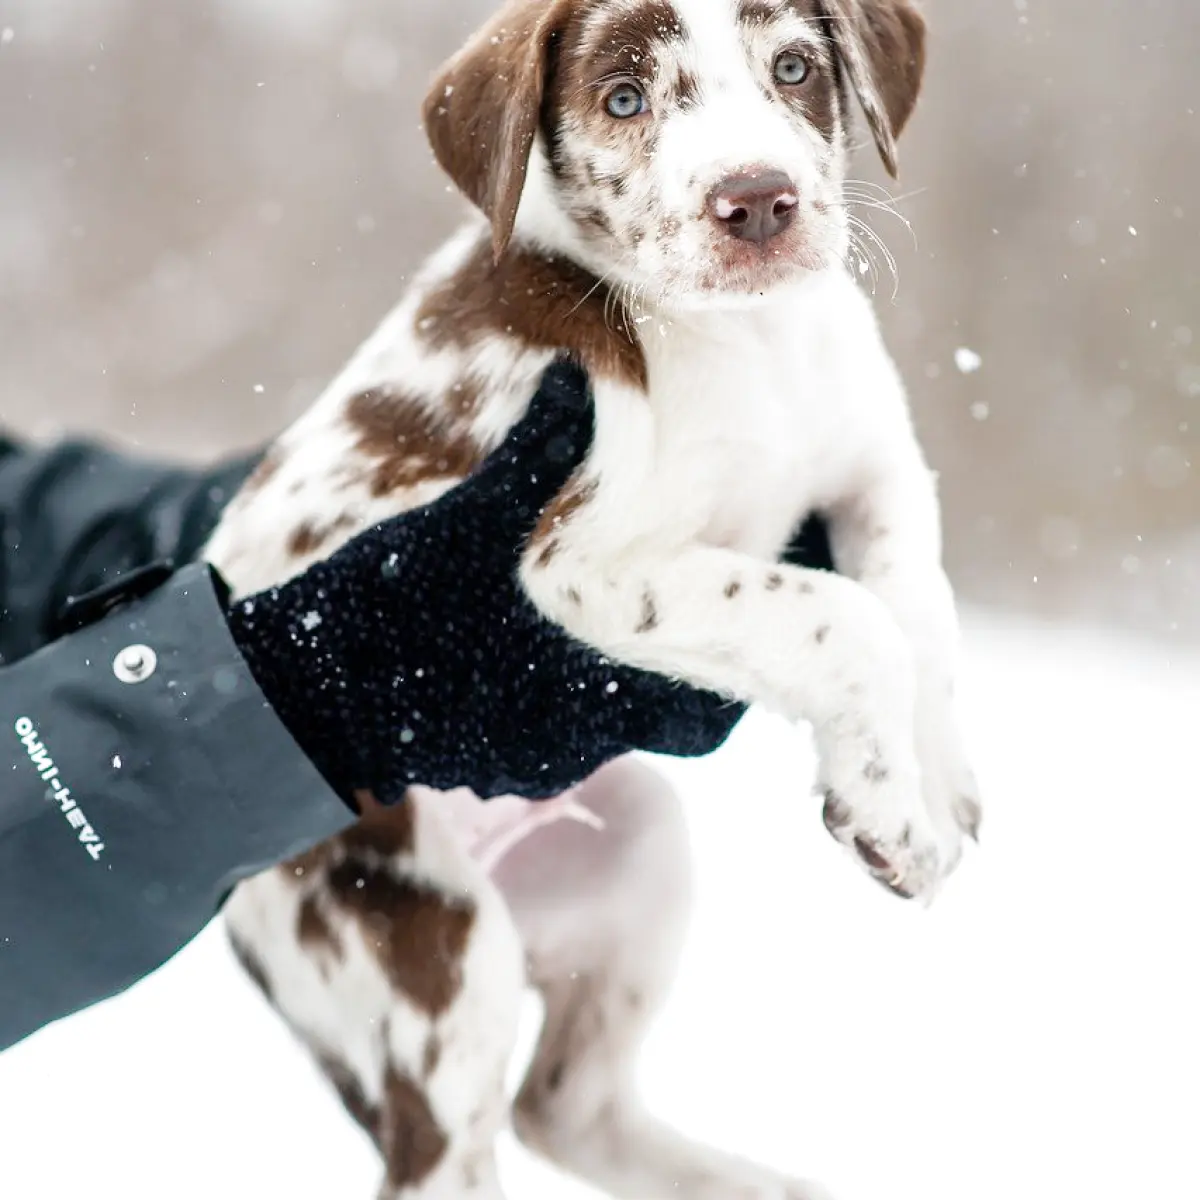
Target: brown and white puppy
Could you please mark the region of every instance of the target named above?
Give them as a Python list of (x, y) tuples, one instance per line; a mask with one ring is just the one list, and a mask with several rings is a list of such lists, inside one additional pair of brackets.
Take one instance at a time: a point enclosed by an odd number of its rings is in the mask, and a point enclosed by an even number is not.
[[(936, 490), (913, 433), (903, 389), (849, 265), (852, 225), (844, 188), (850, 95), (856, 93), (887, 167), (920, 89), (925, 25), (909, 0), (512, 0), (440, 72), (425, 106), (427, 130), (438, 160), (479, 213), (432, 258), (401, 301), (231, 505), (207, 552), (242, 594), (282, 581), (366, 525), (436, 497), (471, 469), (519, 418), (552, 356), (568, 350), (592, 373), (598, 428), (589, 459), (543, 520), (523, 562), (522, 582), (541, 611), (607, 655), (772, 708), (815, 729), (826, 824), (860, 865), (899, 894), (930, 898), (980, 816), (952, 705), (958, 623), (941, 556)], [(824, 1191), (685, 1139), (645, 1115), (632, 1086), (639, 1042), (671, 980), (689, 907), (684, 821), (673, 793), (640, 761), (616, 762), (549, 808), (415, 790), (403, 811), (370, 810), (355, 831), (238, 888), (227, 910), (236, 949), (378, 1144), (388, 1169), (381, 1197), (500, 1197), (492, 1143), (511, 1112), (503, 1086), (524, 986), (540, 988), (548, 1014), (532, 1067), (511, 1111), (524, 1142), (615, 1196), (816, 1200)], [(798, 518), (816, 508), (829, 514), (840, 576), (781, 566), (776, 560)]]

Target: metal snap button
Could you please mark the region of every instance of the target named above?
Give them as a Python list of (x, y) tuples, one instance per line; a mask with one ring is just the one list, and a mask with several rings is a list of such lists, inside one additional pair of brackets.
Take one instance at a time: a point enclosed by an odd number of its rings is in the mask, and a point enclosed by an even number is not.
[(157, 654), (147, 645), (135, 644), (125, 648), (118, 653), (113, 664), (114, 675), (123, 683), (132, 684), (143, 682), (153, 674), (157, 665)]

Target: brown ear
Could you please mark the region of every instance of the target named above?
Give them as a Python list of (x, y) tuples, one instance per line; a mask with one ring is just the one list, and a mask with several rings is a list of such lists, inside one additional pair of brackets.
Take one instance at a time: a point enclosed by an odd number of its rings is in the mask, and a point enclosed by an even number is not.
[(925, 20), (910, 0), (826, 0), (826, 7), (833, 24), (833, 34), (887, 170), (894, 179), (897, 174), (896, 142), (915, 107), (923, 76), (925, 61)]
[(426, 133), (438, 162), (461, 191), (488, 217), (492, 227), (494, 253), (499, 260), (511, 237), (541, 110), (550, 43), (561, 23), (565, 5), (559, 0), (510, 0), (439, 71), (426, 98), (423, 111)]

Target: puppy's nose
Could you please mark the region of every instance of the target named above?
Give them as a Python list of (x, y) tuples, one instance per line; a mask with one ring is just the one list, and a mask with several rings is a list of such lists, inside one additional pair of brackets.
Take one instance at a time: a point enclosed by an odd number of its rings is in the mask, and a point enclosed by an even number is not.
[(719, 182), (708, 195), (707, 208), (711, 216), (734, 237), (763, 245), (788, 228), (792, 221), (798, 202), (798, 195), (795, 186), (787, 175), (777, 170), (763, 170), (728, 176)]

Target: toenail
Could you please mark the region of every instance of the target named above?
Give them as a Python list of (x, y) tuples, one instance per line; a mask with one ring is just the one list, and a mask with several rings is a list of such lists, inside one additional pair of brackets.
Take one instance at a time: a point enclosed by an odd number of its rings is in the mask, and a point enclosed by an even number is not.
[(891, 869), (891, 864), (879, 852), (860, 836), (856, 836), (854, 840), (854, 846), (860, 857), (873, 869), (884, 871)]

